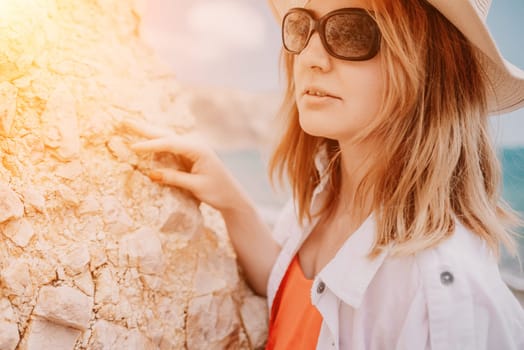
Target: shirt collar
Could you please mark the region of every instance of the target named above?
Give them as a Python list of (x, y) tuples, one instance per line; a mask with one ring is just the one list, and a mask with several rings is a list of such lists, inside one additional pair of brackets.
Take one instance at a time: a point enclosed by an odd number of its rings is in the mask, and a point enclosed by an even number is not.
[(359, 307), (363, 299), (365, 293), (369, 285), (387, 256), (388, 248), (385, 248), (379, 255), (372, 259), (367, 256), (373, 247), (376, 231), (376, 226), (373, 214), (371, 214), (354, 233), (350, 236), (339, 250), (335, 256), (318, 274), (317, 278), (323, 281), (327, 286), (339, 299), (355, 308)]
[[(364, 295), (368, 287), (376, 273), (384, 261), (388, 253), (389, 247), (385, 248), (379, 255), (372, 259), (368, 257), (374, 244), (376, 233), (376, 221), (372, 213), (351, 236), (346, 241), (334, 257), (318, 274), (317, 279), (321, 279), (336, 296), (346, 303), (356, 308), (361, 304)], [(320, 175), (320, 184), (314, 189), (312, 204), (311, 208), (314, 212), (318, 209), (325, 199), (323, 195), (325, 187), (329, 179), (329, 175), (325, 172), (329, 163), (327, 150), (324, 145), (315, 156), (315, 165)], [(310, 232), (318, 220), (316, 217), (310, 224), (306, 232)]]

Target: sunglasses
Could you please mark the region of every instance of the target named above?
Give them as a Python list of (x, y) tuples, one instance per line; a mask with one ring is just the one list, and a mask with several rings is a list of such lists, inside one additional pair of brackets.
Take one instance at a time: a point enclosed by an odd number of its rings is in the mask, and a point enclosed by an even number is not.
[(339, 59), (351, 61), (361, 61), (373, 58), (379, 52), (381, 35), (378, 26), (368, 11), (360, 8), (346, 8), (335, 10), (316, 20), (310, 10), (302, 8), (293, 8), (287, 12), (282, 21), (282, 37), (284, 49), (293, 54), (298, 54), (304, 50), (314, 32), (318, 32), (322, 43), (327, 52), (332, 56)]

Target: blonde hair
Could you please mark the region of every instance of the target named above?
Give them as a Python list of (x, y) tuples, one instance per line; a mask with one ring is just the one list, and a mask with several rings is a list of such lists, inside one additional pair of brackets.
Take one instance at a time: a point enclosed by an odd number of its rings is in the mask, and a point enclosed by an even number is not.
[[(452, 24), (432, 6), (421, 0), (383, 1), (373, 1), (372, 9), (382, 35), (381, 51), (385, 80), (385, 90), (379, 114), (372, 125), (362, 131), (359, 141), (371, 137), (380, 139), (383, 149), (374, 161), (374, 165), (358, 187), (357, 193), (362, 204), (364, 193), (373, 193), (372, 209), (377, 220), (377, 234), (371, 256), (375, 256), (386, 246), (394, 242), (393, 255), (408, 255), (436, 245), (451, 235), (455, 228), (455, 219), (484, 240), (497, 255), (500, 243), (504, 243), (510, 252), (515, 251), (510, 227), (517, 222), (516, 216), (500, 199), (501, 170), (489, 135), (486, 96), (488, 82), (479, 62), (478, 52)], [(279, 114), (287, 117), (285, 131), (270, 160), (269, 169), (271, 175), (280, 179), (287, 174), (298, 209), (299, 220), (311, 219), (313, 215), (327, 215), (339, 194), (341, 177), (338, 145), (336, 141), (307, 135), (299, 126), (293, 78), (293, 55), (283, 51), (282, 56), (288, 84)], [(323, 174), (319, 174), (312, 155), (316, 154), (325, 146), (330, 163), (328, 174), (330, 183), (324, 207), (317, 213), (310, 213), (313, 192)]]

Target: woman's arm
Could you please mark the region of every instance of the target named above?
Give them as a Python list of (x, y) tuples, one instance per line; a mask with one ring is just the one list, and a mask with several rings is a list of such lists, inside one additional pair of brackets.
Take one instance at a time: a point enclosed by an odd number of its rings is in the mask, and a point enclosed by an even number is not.
[(266, 296), (266, 289), (270, 273), (280, 251), (280, 247), (272, 237), (270, 230), (263, 221), (251, 202), (247, 202), (232, 209), (221, 210), (224, 219), (239, 263), (242, 267), (245, 275), (249, 283), (255, 292), (260, 295)]
[(272, 237), (270, 230), (260, 217), (254, 205), (240, 185), (227, 169), (213, 150), (202, 140), (194, 136), (180, 135), (161, 129), (129, 121), (125, 121), (123, 126), (143, 136), (149, 140), (132, 145), (132, 149), (138, 152), (167, 152), (182, 157), (187, 169), (169, 168), (163, 168), (153, 169), (149, 175), (152, 180), (164, 184), (183, 188), (191, 192), (195, 197), (220, 211), (225, 221), (227, 229), (239, 262), (250, 285), (259, 295), (265, 295), (269, 274), (281, 248)]

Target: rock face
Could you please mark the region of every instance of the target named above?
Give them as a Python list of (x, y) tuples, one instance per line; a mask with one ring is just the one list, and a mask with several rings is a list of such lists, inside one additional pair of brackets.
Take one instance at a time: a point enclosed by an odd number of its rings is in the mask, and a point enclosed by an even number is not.
[(267, 331), (267, 311), (263, 300), (250, 292), (239, 275), (234, 254), (219, 216), (210, 208), (202, 206), (184, 192), (152, 183), (145, 173), (155, 162), (173, 161), (166, 157), (138, 156), (129, 150), (128, 144), (139, 139), (118, 127), (125, 118), (143, 119), (180, 131), (194, 128), (194, 120), (179, 98), (180, 92), (172, 74), (141, 41), (139, 30), (141, 3), (130, 0), (18, 0), (0, 2), (0, 245), (0, 349), (227, 349), (263, 348)]

